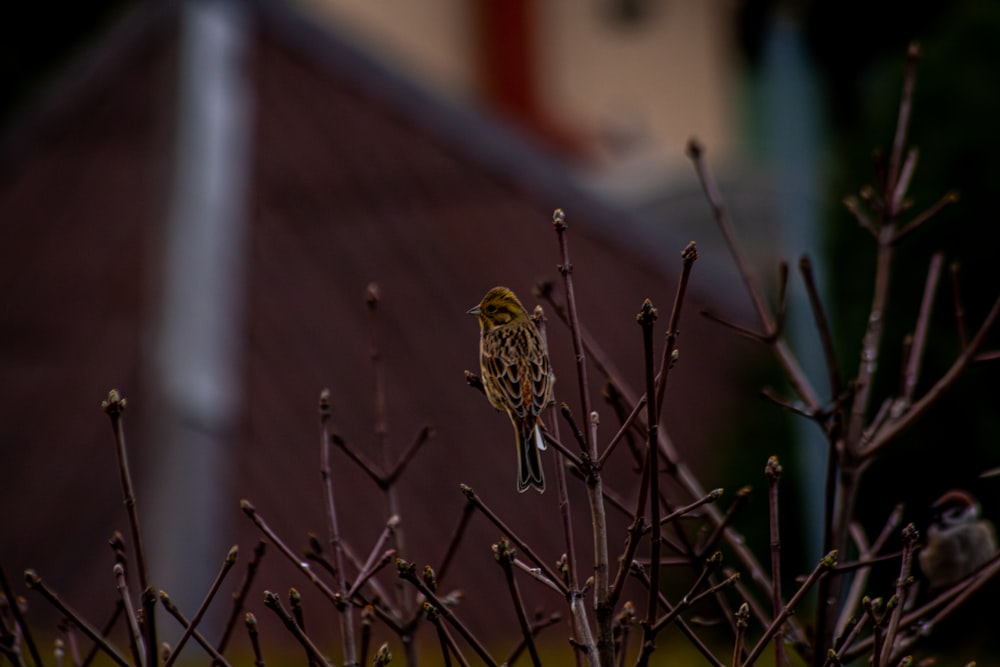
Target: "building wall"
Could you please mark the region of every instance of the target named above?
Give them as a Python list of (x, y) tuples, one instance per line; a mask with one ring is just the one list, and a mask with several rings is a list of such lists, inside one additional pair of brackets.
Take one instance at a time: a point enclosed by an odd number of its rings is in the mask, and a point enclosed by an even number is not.
[[(552, 0), (527, 2), (534, 24), (534, 83), (546, 124), (573, 135), (595, 165), (610, 169), (640, 160), (666, 166), (685, 166), (684, 145), (690, 137), (697, 136), (710, 146), (717, 161), (732, 157), (738, 149), (739, 60), (734, 41), (736, 3), (731, 0), (677, 0), (636, 3), (641, 9), (639, 17), (627, 20), (615, 13), (615, 1)], [(297, 0), (303, 7), (353, 38), (394, 66), (446, 94), (475, 101), (479, 90), (477, 3), (460, 0), (429, 0), (421, 3), (391, 2), (383, 0)]]

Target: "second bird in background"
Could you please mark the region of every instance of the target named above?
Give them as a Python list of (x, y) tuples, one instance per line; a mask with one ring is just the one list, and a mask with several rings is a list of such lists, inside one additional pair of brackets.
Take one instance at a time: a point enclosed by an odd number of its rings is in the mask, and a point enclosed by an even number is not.
[(511, 290), (497, 286), (488, 291), (479, 304), (466, 312), (477, 316), (481, 328), (480, 349), (481, 377), (486, 396), (495, 408), (506, 412), (514, 425), (518, 467), (517, 488), (520, 493), (532, 486), (542, 493), (545, 485), (540, 453), (545, 447), (540, 425), (540, 415), (552, 399), (553, 386), (555, 379), (539, 333), (524, 307)]

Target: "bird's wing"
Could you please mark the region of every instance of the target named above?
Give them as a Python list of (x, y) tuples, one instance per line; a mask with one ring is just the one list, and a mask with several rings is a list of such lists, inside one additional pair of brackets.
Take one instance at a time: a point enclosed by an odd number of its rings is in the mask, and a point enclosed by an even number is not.
[(546, 355), (540, 353), (527, 361), (526, 368), (531, 388), (531, 393), (530, 397), (532, 414), (537, 415), (541, 414), (551, 399), (554, 378), (549, 360)]
[(491, 354), (487, 350), (483, 355), (483, 364), (487, 366), (488, 370), (494, 381), (492, 389), (499, 394), (494, 404), (500, 403), (514, 417), (521, 419), (526, 417), (528, 410), (524, 392), (525, 385), (523, 384), (517, 358), (511, 357), (503, 353)]

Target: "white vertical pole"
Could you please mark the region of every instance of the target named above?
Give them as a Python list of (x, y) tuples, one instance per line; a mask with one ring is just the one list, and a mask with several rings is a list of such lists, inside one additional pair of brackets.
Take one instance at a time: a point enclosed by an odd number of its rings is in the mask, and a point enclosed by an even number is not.
[(157, 403), (150, 407), (152, 431), (146, 439), (155, 449), (144, 481), (150, 500), (145, 535), (154, 585), (166, 589), (181, 609), (192, 616), (232, 545), (225, 541), (222, 516), (228, 496), (232, 438), (242, 396), (240, 369), (244, 338), (243, 311), (247, 234), (247, 205), (250, 147), (250, 93), (247, 67), (249, 18), (241, 2), (226, 0), (190, 0), (180, 5), (179, 57), (173, 167), (161, 249), (160, 297), (151, 338), (150, 377)]

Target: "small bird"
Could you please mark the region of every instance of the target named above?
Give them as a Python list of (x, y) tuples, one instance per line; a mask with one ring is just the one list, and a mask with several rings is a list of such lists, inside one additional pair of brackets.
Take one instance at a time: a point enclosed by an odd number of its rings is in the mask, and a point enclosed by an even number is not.
[(940, 497), (932, 506), (934, 518), (927, 528), (925, 545), (918, 554), (920, 568), (928, 580), (930, 593), (939, 592), (971, 574), (997, 554), (997, 544), (995, 530), (991, 522), (980, 517), (980, 506), (970, 494), (962, 490), (951, 490)]
[(540, 415), (552, 399), (554, 378), (549, 360), (538, 332), (527, 312), (513, 292), (507, 288), (498, 286), (489, 290), (478, 305), (466, 311), (477, 317), (481, 329), (480, 346), (481, 379), (487, 398), (496, 409), (507, 412), (514, 427), (516, 442), (518, 467), (517, 490), (522, 493), (531, 485), (543, 493), (545, 485), (540, 451), (546, 448), (540, 425)]

